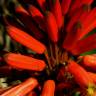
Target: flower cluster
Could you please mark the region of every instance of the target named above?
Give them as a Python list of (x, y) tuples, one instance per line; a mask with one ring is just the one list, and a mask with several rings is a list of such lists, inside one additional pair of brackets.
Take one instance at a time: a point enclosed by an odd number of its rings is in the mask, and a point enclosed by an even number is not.
[[(14, 51), (8, 52), (4, 52), (3, 59), (6, 64), (5, 65), (10, 69), (8, 70), (13, 70), (13, 69), (21, 71), (27, 73), (28, 76), (23, 80), (21, 80), (21, 83), (5, 91), (0, 95), (3, 96), (96, 96), (96, 54), (81, 56), (80, 56), (82, 53), (90, 51), (96, 49), (96, 33), (89, 35), (88, 36), (89, 32), (90, 32), (96, 28), (96, 8), (91, 8), (91, 4), (95, 1), (93, 0), (21, 0), (15, 1), (14, 4), (14, 15), (12, 16), (4, 15), (3, 17), (6, 29), (6, 31), (13, 42), (18, 45), (17, 49), (21, 48), (22, 45), (23, 47), (26, 52)], [(8, 18), (10, 17), (11, 19)]]

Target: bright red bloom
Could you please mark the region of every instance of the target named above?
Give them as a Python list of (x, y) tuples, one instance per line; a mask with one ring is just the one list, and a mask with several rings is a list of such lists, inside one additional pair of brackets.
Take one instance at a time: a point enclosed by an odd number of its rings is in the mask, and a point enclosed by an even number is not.
[[(6, 15), (3, 16), (4, 18), (7, 33), (12, 39), (8, 41), (12, 42), (8, 45), (9, 52), (1, 54), (3, 55), (0, 56), (5, 58), (0, 61), (1, 63), (5, 61), (4, 66), (6, 66), (6, 63), (8, 67), (6, 70), (9, 70), (8, 72), (11, 72), (11, 70), (16, 70), (17, 73), (19, 69), (22, 73), (24, 72), (29, 75), (24, 77), (25, 78), (33, 77), (36, 82), (34, 83), (34, 87), (29, 87), (24, 89), (24, 94), (23, 93), (23, 91), (18, 92), (20, 90), (16, 87), (17, 90), (10, 92), (11, 89), (7, 91), (4, 94), (7, 92), (11, 94), (16, 92), (17, 91), (20, 96), (24, 95), (29, 96), (33, 96), (32, 91), (35, 95), (39, 96), (41, 93), (41, 96), (66, 96), (72, 96), (77, 94), (77, 90), (78, 92), (79, 90), (80, 96), (96, 96), (92, 94), (95, 92), (96, 81), (94, 78), (96, 77), (95, 74), (96, 72), (92, 73), (92, 72), (89, 73), (89, 69), (91, 69), (90, 71), (95, 71), (96, 67), (96, 56), (94, 55), (90, 55), (80, 56), (83, 53), (89, 51), (96, 49), (96, 34), (94, 33), (90, 35), (89, 36), (89, 32), (90, 32), (96, 28), (96, 8), (91, 8), (91, 4), (92, 4), (94, 0), (30, 0), (22, 0), (21, 3), (22, 5), (13, 2), (15, 6), (13, 11), (16, 11), (11, 14), (12, 9), (10, 12), (12, 20), (14, 21), (8, 19)], [(21, 77), (20, 80), (23, 81), (21, 73), (18, 77)], [(18, 85), (19, 86), (23, 85), (22, 84), (22, 83)], [(10, 51), (11, 51), (13, 52), (11, 54)], [(20, 4), (20, 0), (18, 0), (19, 2)], [(10, 71), (8, 68), (10, 67)], [(34, 91), (33, 89), (36, 87)], [(14, 77), (11, 73), (12, 76)], [(36, 81), (38, 80), (39, 82)]]

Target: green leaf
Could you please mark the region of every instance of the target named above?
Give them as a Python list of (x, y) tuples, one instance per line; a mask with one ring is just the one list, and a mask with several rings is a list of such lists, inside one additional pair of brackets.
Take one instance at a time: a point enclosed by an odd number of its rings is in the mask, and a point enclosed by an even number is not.
[(87, 55), (96, 54), (96, 49), (94, 49), (94, 50), (86, 52), (80, 55), (82, 56)]

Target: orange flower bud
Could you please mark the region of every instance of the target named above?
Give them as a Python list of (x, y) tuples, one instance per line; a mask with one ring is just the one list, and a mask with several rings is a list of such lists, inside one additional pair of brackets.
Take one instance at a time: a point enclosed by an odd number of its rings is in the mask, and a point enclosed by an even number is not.
[(93, 34), (83, 39), (78, 41), (76, 45), (74, 45), (72, 49), (70, 48), (72, 54), (77, 55), (78, 55), (91, 50), (94, 50), (96, 47), (95, 42), (96, 44), (96, 34)]
[(7, 28), (7, 31), (10, 36), (11, 37), (18, 42), (23, 45), (36, 52), (40, 54), (44, 53), (44, 52), (46, 49), (46, 47), (41, 43), (37, 40), (33, 38), (33, 37), (29, 35), (25, 32), (19, 29), (14, 26), (10, 25), (9, 25), (5, 28)]
[(91, 55), (87, 55), (83, 57), (83, 65), (90, 68), (94, 70), (96, 70), (96, 57)]
[(90, 77), (90, 79), (91, 77), (93, 81), (96, 85), (96, 73), (88, 72), (88, 73)]
[(53, 16), (55, 15), (51, 14), (53, 13), (48, 11), (45, 19), (46, 19), (46, 25), (48, 34), (50, 38), (53, 42), (57, 42), (58, 40), (58, 29), (55, 17)]
[(44, 84), (43, 90), (41, 96), (54, 96), (55, 86), (55, 82), (52, 80), (47, 80)]
[(52, 2), (54, 1), (54, 3), (52, 3), (52, 5), (51, 9), (53, 14), (54, 14), (54, 15), (56, 19), (57, 24), (59, 29), (61, 29), (61, 27), (62, 27), (64, 23), (63, 24), (63, 19), (61, 7), (59, 0), (55, 0), (55, 1), (53, 0)]
[(7, 63), (12, 66), (17, 68), (30, 70), (37, 71), (42, 71), (44, 69), (46, 65), (44, 61), (42, 60), (37, 59), (30, 57), (19, 54), (11, 53), (9, 53), (5, 55), (4, 58), (6, 62)]
[(21, 5), (17, 5), (19, 6), (16, 6), (15, 11), (19, 13), (21, 13), (21, 12), (27, 15), (29, 15), (28, 11), (26, 11)]
[[(72, 32), (72, 31), (74, 27), (74, 25), (75, 27), (77, 23), (80, 22), (81, 22), (82, 18), (84, 20), (86, 15), (87, 17), (89, 13), (89, 9), (87, 7), (86, 11), (82, 6), (80, 9), (78, 9), (70, 19), (67, 26), (66, 31), (68, 32)], [(82, 25), (83, 24), (79, 25), (82, 26)]]
[(69, 66), (68, 64), (68, 69), (69, 71), (74, 77), (77, 83), (78, 84), (82, 87), (85, 88), (89, 86), (91, 84), (93, 84), (93, 82), (91, 78), (89, 76), (86, 70), (78, 64), (73, 61), (70, 61)]
[(45, 26), (44, 17), (42, 13), (34, 6), (33, 5), (29, 5), (29, 8), (28, 8), (31, 15), (34, 20), (40, 27), (43, 31), (47, 30), (45, 29), (46, 27)]
[(76, 10), (80, 9), (79, 8), (84, 6), (85, 5), (91, 5), (94, 0), (74, 0), (74, 1), (70, 9), (70, 13), (69, 11), (70, 16), (72, 16)]
[(18, 13), (18, 17), (23, 24), (24, 24), (28, 31), (29, 29), (33, 34), (35, 37), (35, 38), (40, 39), (44, 37), (42, 33), (38, 28), (32, 21), (31, 19), (33, 19), (29, 16), (31, 15), (21, 6), (16, 6), (15, 10), (17, 15)]
[(38, 84), (37, 80), (33, 78), (30, 78), (28, 79), (22, 83), (10, 89), (2, 94), (0, 95), (3, 96), (25, 96), (27, 94), (37, 86)]

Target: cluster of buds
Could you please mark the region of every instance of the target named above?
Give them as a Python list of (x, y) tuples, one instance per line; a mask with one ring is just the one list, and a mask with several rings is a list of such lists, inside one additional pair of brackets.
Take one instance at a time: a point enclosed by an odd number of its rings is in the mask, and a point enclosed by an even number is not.
[[(1, 56), (0, 62), (5, 62), (5, 65), (3, 65), (2, 70), (6, 69), (10, 74), (14, 69), (18, 71), (27, 73), (25, 77), (20, 83), (9, 87), (1, 92), (0, 93), (1, 96), (96, 96), (96, 54), (80, 56), (82, 53), (90, 51), (96, 49), (96, 33), (89, 35), (88, 36), (89, 32), (90, 32), (96, 28), (96, 6), (95, 8), (91, 8), (91, 4), (95, 1), (93, 0), (21, 0), (15, 0), (12, 15), (8, 14), (3, 16), (3, 20), (5, 25), (6, 31), (11, 39), (13, 43), (17, 44), (17, 51), (3, 52), (2, 58)], [(23, 53), (18, 50), (23, 46), (25, 47), (21, 49), (27, 51)], [(10, 17), (11, 19), (8, 18)], [(21, 46), (18, 45), (20, 44)]]

